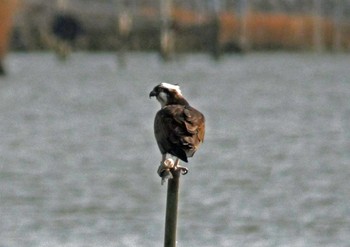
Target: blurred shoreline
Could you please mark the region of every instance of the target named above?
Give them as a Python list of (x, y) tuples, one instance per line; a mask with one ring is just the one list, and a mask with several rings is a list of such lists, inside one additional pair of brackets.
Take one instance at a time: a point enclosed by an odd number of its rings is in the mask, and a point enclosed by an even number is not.
[[(328, 1), (326, 6), (313, 5), (306, 1), (293, 9), (278, 7), (261, 3), (265, 1), (204, 1), (199, 3), (195, 1), (190, 1), (186, 4), (182, 1), (171, 1), (172, 5), (168, 16), (169, 28), (173, 34), (175, 52), (205, 51), (218, 49), (222, 52), (238, 52), (254, 50), (307, 50), (348, 51), (350, 47), (350, 20), (348, 16), (350, 6), (345, 1), (343, 5), (337, 5), (337, 1)], [(52, 36), (52, 26), (58, 14), (70, 15), (80, 25), (82, 32), (72, 43), (73, 49), (84, 50), (100, 50), (115, 51), (124, 48), (130, 50), (160, 50), (163, 17), (158, 1), (102, 1), (98, 3), (90, 1), (67, 1), (63, 7), (47, 1), (35, 1), (23, 0), (21, 8), (16, 17), (14, 27), (11, 44), (11, 49), (29, 51), (50, 49), (52, 43), (48, 37)], [(125, 15), (129, 24), (126, 37), (122, 32), (121, 26)], [(214, 2), (222, 3), (215, 10)], [(203, 4), (212, 2), (213, 4)], [(323, 9), (327, 7), (327, 12)]]

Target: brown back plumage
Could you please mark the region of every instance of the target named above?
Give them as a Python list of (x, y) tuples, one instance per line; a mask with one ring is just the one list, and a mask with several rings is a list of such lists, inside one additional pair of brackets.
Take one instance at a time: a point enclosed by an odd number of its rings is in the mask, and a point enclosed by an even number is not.
[(175, 156), (188, 163), (188, 157), (192, 157), (197, 150), (200, 144), (204, 141), (205, 127), (205, 119), (202, 113), (188, 105), (167, 105), (157, 112), (154, 124), (154, 131), (158, 146), (162, 154), (168, 153)]

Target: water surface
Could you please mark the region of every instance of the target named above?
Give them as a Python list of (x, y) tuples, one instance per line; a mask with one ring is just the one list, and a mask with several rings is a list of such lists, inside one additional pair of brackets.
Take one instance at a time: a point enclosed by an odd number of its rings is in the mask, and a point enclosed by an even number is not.
[(160, 81), (180, 83), (183, 93), (191, 103), (205, 114), (207, 119), (207, 133), (205, 143), (189, 164), (190, 172), (181, 179), (178, 246), (338, 246), (347, 246), (350, 242), (350, 102), (349, 55), (268, 53), (255, 53), (244, 56), (228, 56), (216, 63), (203, 54), (181, 57), (172, 63), (162, 64), (155, 53), (134, 53), (127, 55), (127, 68), (119, 68), (115, 55), (106, 53), (76, 53), (64, 64), (48, 53), (13, 53), (8, 58), (9, 77), (0, 79), (0, 160), (0, 246), (75, 246), (150, 246), (162, 246), (163, 238), (166, 186), (161, 186), (156, 173), (160, 157), (153, 135), (153, 118), (159, 107), (157, 102), (148, 99), (149, 91)]

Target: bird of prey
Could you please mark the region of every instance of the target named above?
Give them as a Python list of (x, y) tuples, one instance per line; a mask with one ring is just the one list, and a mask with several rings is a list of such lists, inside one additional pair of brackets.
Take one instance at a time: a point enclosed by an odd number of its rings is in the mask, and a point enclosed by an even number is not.
[[(187, 162), (189, 157), (192, 157), (204, 140), (205, 130), (205, 118), (203, 114), (191, 106), (182, 94), (179, 86), (163, 82), (158, 85), (150, 92), (149, 97), (156, 97), (162, 107), (156, 114), (154, 122), (154, 132), (157, 143), (162, 156), (161, 162), (157, 172), (162, 179), (162, 185), (165, 180), (172, 177), (171, 169), (180, 170), (182, 174), (186, 174), (188, 170), (187, 168), (179, 165), (180, 160)], [(167, 158), (167, 154), (175, 157), (175, 163), (172, 158)]]

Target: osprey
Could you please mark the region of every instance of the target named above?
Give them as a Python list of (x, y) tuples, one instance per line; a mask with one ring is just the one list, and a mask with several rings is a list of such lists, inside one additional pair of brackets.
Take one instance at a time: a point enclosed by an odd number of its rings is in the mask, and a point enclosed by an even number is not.
[[(188, 162), (188, 157), (192, 157), (197, 150), (204, 139), (205, 129), (205, 120), (204, 115), (190, 105), (189, 104), (182, 94), (179, 86), (163, 82), (158, 85), (150, 92), (149, 97), (155, 97), (161, 103), (161, 109), (156, 114), (154, 122), (154, 133), (159, 148), (162, 155), (162, 159), (157, 172), (162, 179), (162, 185), (166, 178), (173, 178), (170, 169), (179, 170), (184, 174), (188, 173), (188, 169), (179, 165), (179, 160), (186, 162)], [(177, 157), (176, 158), (175, 162), (170, 158), (167, 159), (167, 154)]]

